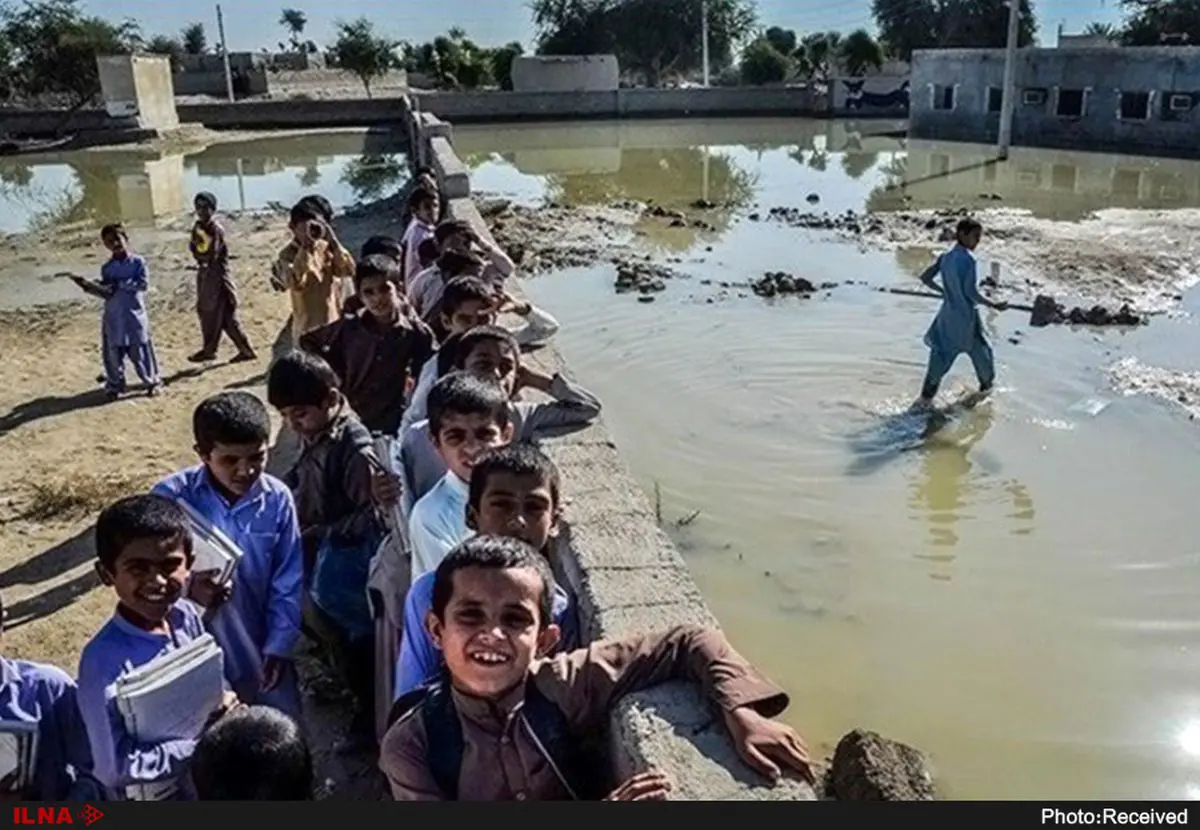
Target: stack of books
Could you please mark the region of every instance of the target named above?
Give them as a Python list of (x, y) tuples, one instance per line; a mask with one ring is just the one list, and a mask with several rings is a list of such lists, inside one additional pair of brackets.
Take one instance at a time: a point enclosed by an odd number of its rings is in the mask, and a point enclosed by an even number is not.
[(0, 720), (0, 790), (6, 794), (23, 794), (34, 784), (38, 738), (39, 734), (37, 722), (14, 720)]
[(193, 573), (215, 573), (214, 580), (217, 584), (225, 583), (232, 575), (243, 553), (239, 546), (225, 533), (185, 500), (180, 499), (176, 501), (187, 515), (193, 536), (195, 561), (191, 569)]
[[(123, 675), (115, 681), (115, 703), (128, 732), (138, 743), (151, 744), (175, 740), (193, 740), (199, 738), (210, 716), (222, 703), (225, 691), (223, 653), (211, 635), (206, 634), (181, 647), (167, 652)], [(178, 781), (161, 781), (129, 787), (127, 796), (136, 800), (160, 800), (172, 797), (178, 790)]]

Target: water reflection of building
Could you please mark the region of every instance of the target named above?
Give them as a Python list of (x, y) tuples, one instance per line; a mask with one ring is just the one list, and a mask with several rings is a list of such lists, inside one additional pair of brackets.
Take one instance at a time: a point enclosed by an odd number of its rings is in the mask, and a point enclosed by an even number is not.
[(1012, 148), (1008, 162), (997, 162), (992, 146), (910, 140), (902, 180), (911, 207), (937, 207), (949, 202), (970, 202), (984, 196), (998, 195), (1003, 202), (1056, 218), (1071, 218), (1104, 208), (1172, 208), (1200, 205), (1200, 162), (1029, 148)]

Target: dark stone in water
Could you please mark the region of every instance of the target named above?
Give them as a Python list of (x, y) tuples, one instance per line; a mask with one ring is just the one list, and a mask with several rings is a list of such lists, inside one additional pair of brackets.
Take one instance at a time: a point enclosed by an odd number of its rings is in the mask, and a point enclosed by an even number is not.
[(810, 204), (815, 204), (820, 202), (820, 198), (819, 194), (815, 193), (809, 193), (806, 199)]
[(751, 288), (756, 295), (764, 297), (772, 297), (778, 295), (808, 295), (814, 292), (816, 288), (813, 283), (801, 277), (796, 277), (785, 272), (769, 272), (751, 283)]
[(825, 776), (825, 798), (842, 801), (913, 801), (934, 800), (936, 795), (932, 778), (924, 755), (916, 749), (865, 730), (857, 729), (848, 733), (839, 741), (830, 767)]
[(1098, 304), (1088, 309), (1077, 307), (1068, 310), (1049, 295), (1037, 295), (1034, 302), (1030, 325), (1036, 327), (1043, 327), (1047, 325), (1069, 323), (1079, 325), (1104, 326), (1136, 326), (1145, 323), (1145, 318), (1133, 311), (1127, 303), (1114, 312)]

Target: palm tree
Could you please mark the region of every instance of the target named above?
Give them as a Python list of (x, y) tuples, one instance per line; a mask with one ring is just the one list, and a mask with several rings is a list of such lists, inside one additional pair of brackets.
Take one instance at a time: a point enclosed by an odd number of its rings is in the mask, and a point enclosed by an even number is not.
[(185, 54), (200, 55), (207, 53), (207, 38), (203, 23), (191, 23), (183, 29), (181, 35), (181, 40)]
[(864, 76), (869, 68), (880, 69), (883, 63), (883, 53), (880, 46), (865, 29), (858, 29), (845, 38), (841, 43), (838, 49), (838, 55), (850, 76)]
[(1097, 22), (1093, 22), (1084, 29), (1083, 34), (1088, 36), (1105, 38), (1111, 41), (1115, 41), (1119, 38), (1119, 33), (1116, 27), (1111, 24)]
[(803, 74), (827, 83), (832, 72), (832, 62), (839, 52), (842, 36), (836, 32), (810, 34), (803, 39), (794, 56)]
[(307, 16), (302, 10), (291, 8), (283, 8), (279, 23), (289, 31), (289, 41), (293, 50), (297, 52), (304, 51), (301, 37), (307, 24)]

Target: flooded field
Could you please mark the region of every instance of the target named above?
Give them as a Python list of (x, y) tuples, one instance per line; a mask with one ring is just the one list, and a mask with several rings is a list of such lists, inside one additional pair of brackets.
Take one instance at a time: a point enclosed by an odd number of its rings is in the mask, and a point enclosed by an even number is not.
[[(829, 240), (813, 232), (749, 219), (750, 212), (821, 198), (817, 210), (889, 210), (960, 206), (1027, 208), (1043, 218), (1071, 221), (1104, 207), (1154, 209), (1200, 207), (1200, 164), (1016, 149), (1009, 163), (986, 166), (987, 147), (905, 142), (880, 135), (889, 125), (768, 120), (455, 128), (455, 146), (474, 172), (474, 189), (529, 203), (605, 204), (630, 198), (682, 208), (698, 200), (720, 203), (707, 228), (640, 226), (642, 244), (687, 274), (648, 304), (613, 292), (614, 266), (576, 268), (531, 279), (524, 288), (563, 323), (558, 339), (576, 376), (605, 400), (606, 420), (647, 492), (661, 492), (663, 512), (711, 605), (739, 648), (791, 691), (790, 720), (818, 746), (861, 724), (931, 752), (946, 796), (965, 798), (1189, 798), (1200, 796), (1200, 622), (1200, 556), (1197, 552), (1200, 431), (1171, 401), (1119, 395), (1110, 385), (1110, 368), (1127, 357), (1170, 369), (1192, 369), (1200, 334), (1190, 315), (1163, 317), (1138, 330), (1030, 329), (1019, 311), (984, 315), (1001, 371), (995, 399), (933, 431), (901, 414), (916, 394), (927, 356), (920, 340), (936, 308), (927, 300), (876, 293), (869, 286), (911, 284), (928, 252), (898, 254)], [(197, 155), (145, 158), (94, 153), (23, 166), (0, 162), (0, 233), (122, 216), (145, 226), (185, 208), (194, 190), (212, 189), (229, 209), (264, 207), (320, 190), (340, 206), (390, 193), (403, 177), (396, 147), (364, 147), (362, 136), (324, 136), (214, 146)], [(719, 287), (777, 269), (819, 280), (868, 282), (811, 299), (765, 298)], [(16, 262), (2, 271), (0, 306), (25, 303), (39, 263)], [(950, 392), (974, 383), (964, 358), (946, 384)], [(986, 235), (980, 253), (985, 273), (993, 266)]]

